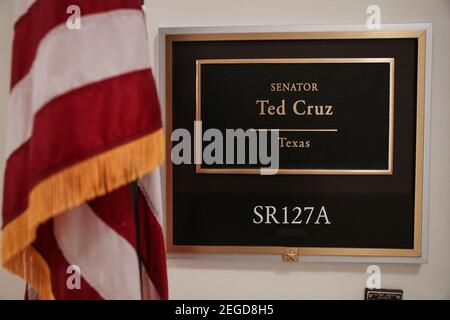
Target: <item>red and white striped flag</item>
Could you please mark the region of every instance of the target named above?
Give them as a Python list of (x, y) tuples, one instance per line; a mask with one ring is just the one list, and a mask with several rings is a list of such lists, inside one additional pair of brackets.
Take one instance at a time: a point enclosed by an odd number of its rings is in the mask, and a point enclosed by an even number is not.
[[(162, 216), (159, 173), (158, 168), (164, 157), (161, 117), (157, 94), (150, 67), (144, 18), (141, 9), (141, 0), (15, 0), (17, 11), (15, 19), (10, 101), (8, 109), (8, 136), (6, 152), (7, 159), (4, 185), (2, 254), (4, 267), (25, 279), (41, 299), (168, 299), (165, 251), (161, 224)], [(66, 10), (74, 4), (81, 9), (81, 28), (72, 30), (66, 25), (69, 15)], [(80, 288), (71, 284), (70, 275), (80, 270)], [(137, 201), (133, 202), (130, 183), (138, 179)], [(136, 227), (133, 212), (139, 212), (139, 231)], [(133, 210), (133, 203), (137, 204), (138, 210)]]

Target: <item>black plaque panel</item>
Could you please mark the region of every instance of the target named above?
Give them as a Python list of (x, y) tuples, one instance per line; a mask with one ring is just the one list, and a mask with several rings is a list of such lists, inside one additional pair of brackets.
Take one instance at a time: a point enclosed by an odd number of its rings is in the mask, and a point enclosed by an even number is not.
[[(339, 131), (328, 136), (324, 133), (280, 132), (280, 136), (296, 135), (311, 138), (317, 148), (308, 154), (288, 151), (281, 153), (281, 168), (290, 169), (344, 170), (338, 173), (283, 174), (263, 176), (256, 174), (228, 174), (224, 172), (199, 172), (195, 164), (172, 165), (168, 159), (168, 249), (173, 252), (265, 252), (280, 252), (272, 248), (290, 247), (318, 249), (317, 254), (327, 254), (323, 249), (330, 248), (330, 255), (410, 255), (420, 255), (417, 250), (417, 201), (421, 202), (421, 194), (416, 194), (416, 158), (423, 156), (417, 153), (416, 131), (420, 105), (418, 101), (419, 41), (417, 37), (393, 38), (320, 39), (258, 40), (233, 39), (204, 41), (187, 37), (178, 41), (176, 37), (167, 43), (171, 47), (167, 72), (169, 88), (168, 139), (173, 129), (186, 128), (194, 138), (194, 121), (201, 118), (204, 130), (211, 128), (335, 128)], [(259, 118), (255, 112), (255, 99), (263, 96), (277, 101), (285, 96), (287, 105), (299, 97), (314, 103), (335, 104), (336, 117), (328, 119), (297, 119), (291, 115), (279, 120), (272, 118)], [(257, 59), (344, 59), (390, 59), (395, 62), (392, 79), (395, 88), (391, 88), (389, 63), (296, 63), (287, 65), (283, 63), (261, 64), (205, 64), (201, 69), (201, 112), (197, 115), (197, 83), (198, 60)], [(270, 82), (300, 82), (300, 80), (319, 83), (321, 91), (316, 94), (300, 94), (293, 92), (268, 92)], [(278, 224), (271, 219), (268, 223), (255, 224), (255, 207), (275, 207)], [(305, 216), (301, 216), (302, 224), (291, 224), (296, 206), (304, 213), (306, 207), (315, 208), (307, 224)], [(372, 174), (367, 172), (353, 174), (345, 170), (388, 170), (390, 146), (392, 153), (392, 166), (388, 172)], [(213, 165), (201, 164), (201, 169), (249, 168), (247, 166)], [(326, 207), (328, 225), (323, 217), (316, 223), (321, 207)], [(168, 141), (168, 149), (176, 144)], [(362, 249), (347, 253), (346, 249)], [(392, 129), (392, 142), (388, 137)], [(288, 218), (283, 216), (286, 207)]]
[[(204, 132), (210, 128), (216, 128), (225, 134), (225, 130), (231, 128), (276, 129), (280, 129), (280, 169), (302, 169), (299, 173), (320, 169), (347, 172), (344, 170), (368, 170), (381, 173), (390, 173), (390, 112), (393, 107), (390, 103), (390, 91), (394, 86), (390, 78), (394, 65), (394, 59), (311, 59), (305, 60), (281, 59), (268, 62), (261, 59), (245, 59), (237, 63), (232, 60), (216, 60), (200, 61), (200, 98), (197, 102)], [(200, 168), (257, 168), (261, 164), (246, 164), (202, 164)], [(266, 109), (271, 105), (279, 109), (281, 114), (277, 114), (275, 110), (270, 115)], [(296, 146), (291, 142), (288, 148), (287, 141), (296, 141)]]

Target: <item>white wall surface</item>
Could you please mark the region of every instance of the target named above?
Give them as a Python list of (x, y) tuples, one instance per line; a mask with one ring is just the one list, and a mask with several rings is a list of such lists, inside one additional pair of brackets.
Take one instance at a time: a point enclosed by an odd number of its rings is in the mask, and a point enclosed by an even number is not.
[[(12, 10), (13, 0), (0, 0), (0, 180), (0, 201), (2, 204), (3, 192), (3, 184), (4, 168), (5, 164), (4, 159), (4, 155), (6, 127), (6, 108), (8, 99), (10, 67), (12, 40), (13, 33), (12, 28), (12, 19), (11, 14)], [(24, 285), (22, 280), (17, 277), (12, 276), (0, 267), (0, 299), (22, 299), (24, 296)], [(0, 216), (0, 222), (2, 219), (1, 214)], [(1, 244), (1, 236), (0, 238), (0, 246)]]
[[(432, 22), (433, 28), (431, 161), (429, 231), (429, 264), (423, 265), (381, 264), (382, 276), (381, 281), (382, 287), (404, 289), (406, 299), (450, 299), (450, 138), (450, 23), (450, 0), (408, 1), (376, 0), (346, 0), (342, 1), (322, 0), (307, 1), (293, 0), (192, 0), (188, 1), (170, 0), (146, 0), (148, 25), (151, 42), (153, 63), (157, 71), (157, 27), (261, 25), (337, 24), (364, 24), (367, 18), (366, 9), (369, 4), (380, 5), (382, 24)], [(170, 296), (174, 299), (362, 299), (367, 277), (366, 270), (368, 264), (356, 263), (309, 263), (291, 264), (263, 261), (232, 260), (168, 260)], [(0, 155), (2, 160), (5, 137), (5, 113), (8, 91), (12, 29), (10, 18), (12, 0), (0, 0)], [(0, 299), (21, 299), (23, 295), (23, 283), (0, 268)], [(2, 178), (4, 166), (3, 160), (0, 164), (0, 177)]]

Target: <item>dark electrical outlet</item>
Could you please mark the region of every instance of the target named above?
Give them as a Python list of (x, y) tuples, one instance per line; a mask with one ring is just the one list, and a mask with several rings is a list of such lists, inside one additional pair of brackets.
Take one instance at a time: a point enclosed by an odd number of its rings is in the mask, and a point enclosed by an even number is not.
[(393, 289), (370, 289), (366, 288), (365, 291), (365, 300), (403, 300), (403, 290)]

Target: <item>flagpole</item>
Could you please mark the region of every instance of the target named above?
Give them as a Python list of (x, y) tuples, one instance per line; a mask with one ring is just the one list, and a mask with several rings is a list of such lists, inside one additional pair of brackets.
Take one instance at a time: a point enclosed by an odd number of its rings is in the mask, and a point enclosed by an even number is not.
[(143, 300), (143, 294), (142, 271), (142, 267), (141, 244), (141, 230), (139, 214), (138, 187), (137, 179), (131, 183), (131, 199), (134, 218), (135, 230), (135, 242), (136, 248), (135, 248), (137, 256), (138, 263), (139, 277), (140, 288), (141, 300)]

